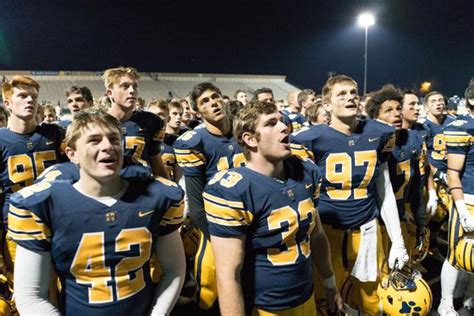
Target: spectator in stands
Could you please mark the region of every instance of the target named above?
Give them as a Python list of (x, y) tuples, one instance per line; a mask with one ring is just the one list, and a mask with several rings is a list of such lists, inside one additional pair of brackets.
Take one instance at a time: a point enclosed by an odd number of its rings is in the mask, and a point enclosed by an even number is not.
[(4, 107), (0, 106), (0, 128), (6, 128), (8, 124), (8, 113)]
[(146, 110), (158, 116), (166, 123), (168, 120), (168, 105), (166, 101), (161, 99), (157, 100), (153, 100), (149, 102)]
[(222, 98), (224, 104), (228, 104), (226, 103), (230, 102), (230, 97), (226, 95), (223, 95)]
[(306, 120), (308, 123), (308, 125), (313, 125), (324, 124), (329, 125), (330, 121), (330, 113), (326, 111), (322, 105), (322, 101), (313, 104), (307, 108), (305, 118), (306, 116)]
[(57, 112), (56, 114), (56, 109), (53, 105), (49, 104), (43, 106), (43, 110), (44, 116), (43, 122), (48, 123), (52, 123), (57, 121), (58, 119)]
[(306, 117), (306, 112), (309, 107), (316, 103), (316, 97), (313, 90), (309, 89), (304, 89), (299, 93), (297, 97), (297, 101), (301, 109), (301, 114)]
[(246, 105), (248, 101), (248, 97), (246, 92), (243, 90), (240, 89), (236, 91), (234, 95), (234, 99), (241, 102), (243, 104), (241, 105)]
[(265, 87), (255, 90), (253, 100), (269, 102), (273, 102), (274, 101), (274, 97), (272, 89)]

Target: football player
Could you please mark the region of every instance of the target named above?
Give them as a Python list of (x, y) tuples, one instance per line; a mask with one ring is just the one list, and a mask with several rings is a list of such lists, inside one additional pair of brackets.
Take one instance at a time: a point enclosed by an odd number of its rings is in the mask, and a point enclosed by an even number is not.
[[(92, 94), (89, 88), (84, 86), (82, 87), (74, 86), (70, 86), (65, 92), (66, 99), (68, 108), (73, 118), (78, 112), (82, 110), (93, 106), (94, 105), (93, 98)], [(71, 123), (71, 120), (67, 119), (66, 120), (62, 120), (58, 122), (59, 125), (65, 128)]]
[[(30, 77), (22, 76), (14, 76), (8, 81), (3, 83), (2, 92), (5, 107), (10, 114), (8, 128), (0, 129), (0, 202), (3, 214), (3, 222), (6, 227), (10, 196), (15, 192), (26, 186), (31, 185), (37, 176), (50, 166), (65, 159), (61, 145), (64, 138), (64, 132), (62, 128), (53, 124), (38, 124), (36, 117), (38, 106), (37, 99), (40, 85)], [(12, 270), (15, 257), (15, 244), (7, 233), (6, 240), (6, 247), (2, 247), (8, 268)]]
[[(354, 299), (360, 311), (370, 314), (377, 314), (379, 310), (378, 297), (376, 293), (378, 281), (378, 272), (381, 268), (384, 257), (377, 218), (381, 215), (392, 243), (388, 257), (390, 268), (396, 267), (401, 268), (408, 259), (401, 231), (396, 201), (390, 179), (387, 162), (394, 144), (394, 128), (386, 124), (373, 120), (357, 121), (358, 105), (357, 83), (350, 77), (341, 75), (329, 78), (322, 90), (323, 100), (326, 109), (331, 115), (331, 126), (323, 125), (304, 127), (291, 136), (291, 141), (299, 144), (292, 147), (302, 149), (301, 144), (307, 149), (321, 170), (322, 176), (321, 194), (319, 204), (319, 210), (324, 229), (328, 237), (332, 249), (331, 258), (338, 288), (340, 288), (347, 274), (351, 274), (354, 279)], [(321, 293), (316, 292), (316, 297), (322, 297)]]
[(429, 195), (428, 208), (431, 216), (429, 224), (430, 232), (430, 251), (435, 259), (440, 261), (444, 261), (444, 257), (440, 253), (437, 246), (437, 238), (439, 234), (440, 228), (452, 204), (452, 200), (448, 192), (447, 185), (447, 163), (446, 148), (443, 131), (446, 126), (454, 120), (444, 114), (445, 110), (445, 101), (444, 97), (440, 92), (432, 91), (425, 96), (424, 104), (427, 114), (427, 118), (424, 125), (428, 132), (427, 137), (427, 154), (430, 170), (427, 183)]
[(258, 315), (312, 315), (316, 313), (313, 289), (311, 258), (322, 276), (328, 300), (333, 312), (336, 303), (338, 309), (343, 310), (342, 301), (338, 292), (331, 265), (329, 246), (316, 209), (319, 189), (319, 170), (310, 160), (303, 161), (291, 155), (288, 133), (288, 129), (281, 120), (281, 115), (273, 103), (252, 101), (243, 108), (234, 124), (234, 136), (243, 148), (248, 166), (220, 172), (211, 179), (203, 194), (215, 258), (218, 282), (220, 311), (222, 315), (245, 315), (249, 314)]
[[(287, 109), (283, 110), (283, 111), (288, 117), (291, 123), (292, 127), (292, 131), (294, 132), (301, 128), (304, 124), (306, 120), (305, 116), (301, 113), (302, 111), (302, 106), (298, 101), (298, 96), (299, 92), (297, 91), (293, 91), (288, 93), (288, 97), (287, 98), (289, 106)], [(314, 94), (313, 97), (314, 99)]]
[(8, 123), (8, 113), (4, 107), (2, 106), (0, 106), (0, 128), (2, 128), (7, 127)]
[(176, 159), (173, 148), (174, 143), (179, 136), (179, 133), (181, 125), (181, 117), (183, 112), (182, 105), (178, 102), (175, 101), (168, 103), (167, 107), (168, 113), (168, 117), (166, 121), (165, 136), (163, 141), (162, 150), (162, 158), (167, 170), (169, 177), (172, 181), (178, 182), (182, 176), (182, 170), (178, 165)]
[(125, 149), (124, 154), (124, 167), (133, 164), (139, 164), (150, 167), (153, 175), (168, 178), (167, 173), (160, 155), (160, 145), (164, 135), (164, 124), (162, 120), (152, 113), (141, 111), (134, 111), (138, 96), (138, 85), (139, 75), (136, 69), (131, 67), (119, 67), (106, 70), (103, 75), (106, 92), (112, 102), (109, 113), (120, 121), (122, 125)]
[[(441, 301), (437, 311), (441, 315), (458, 315), (453, 306), (453, 295), (460, 267), (465, 267), (465, 262), (459, 262), (460, 258), (455, 255), (455, 248), (460, 239), (467, 235), (472, 235), (474, 231), (474, 120), (474, 81), (471, 81), (465, 92), (466, 106), (469, 109), (470, 113), (447, 125), (444, 130), (444, 139), (446, 143), (447, 153), (447, 170), (450, 193), (454, 201), (454, 206), (451, 210), (449, 217), (448, 252), (446, 259), (443, 264), (441, 275)], [(468, 255), (465, 259), (472, 265), (472, 256), (469, 250)]]
[[(175, 183), (163, 178), (135, 178), (123, 179), (119, 174), (123, 160), (120, 123), (111, 115), (98, 111), (78, 113), (68, 128), (66, 139), (66, 153), (72, 162), (78, 165), (80, 176), (79, 182), (61, 181), (51, 182), (43, 181), (21, 190), (12, 196), (9, 215), (9, 231), (18, 245), (15, 277), (16, 303), (21, 314), (38, 314), (59, 315), (59, 311), (48, 301), (46, 295), (51, 268), (53, 264), (62, 284), (60, 311), (62, 314), (145, 315), (165, 315), (169, 314), (179, 294), (184, 278), (184, 254), (179, 234), (177, 230), (182, 222), (182, 191)], [(159, 257), (164, 273), (158, 288), (151, 280), (149, 271), (150, 257), (153, 252)]]
[(197, 287), (196, 299), (200, 308), (205, 309), (211, 309), (217, 297), (217, 287), (215, 277), (214, 259), (209, 241), (208, 224), (206, 218), (202, 193), (205, 185), (211, 177), (219, 171), (239, 166), (244, 163), (244, 157), (239, 146), (232, 136), (232, 126), (223, 104), (220, 89), (211, 83), (205, 82), (195, 86), (190, 94), (192, 110), (200, 113), (204, 122), (204, 128), (199, 128), (185, 133), (175, 141), (174, 148), (176, 159), (184, 174), (186, 191), (192, 221), (201, 231), (201, 243), (195, 259), (195, 270)]
[[(392, 85), (386, 85), (381, 89), (373, 93), (371, 97), (367, 102), (365, 106), (368, 117), (372, 119), (376, 119), (395, 127), (396, 131), (396, 140), (392, 154), (388, 160), (388, 164), (392, 186), (394, 191), (401, 223), (403, 236), (407, 244), (408, 252), (412, 258), (416, 248), (422, 249), (425, 238), (425, 208), (422, 198), (422, 192), (423, 188), (421, 184), (420, 161), (423, 143), (419, 134), (412, 130), (402, 128), (403, 124), (402, 115), (402, 105), (403, 97), (401, 92)], [(389, 239), (384, 226), (382, 226), (382, 234), (385, 250), (388, 254)], [(416, 237), (409, 233), (413, 224), (416, 224)], [(407, 220), (414, 217), (414, 223)]]

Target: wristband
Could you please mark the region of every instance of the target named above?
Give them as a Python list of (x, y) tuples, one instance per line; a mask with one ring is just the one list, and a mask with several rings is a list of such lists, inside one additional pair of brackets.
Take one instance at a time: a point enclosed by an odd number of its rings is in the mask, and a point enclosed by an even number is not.
[(329, 289), (336, 288), (336, 282), (334, 274), (330, 277), (322, 280), (324, 287)]

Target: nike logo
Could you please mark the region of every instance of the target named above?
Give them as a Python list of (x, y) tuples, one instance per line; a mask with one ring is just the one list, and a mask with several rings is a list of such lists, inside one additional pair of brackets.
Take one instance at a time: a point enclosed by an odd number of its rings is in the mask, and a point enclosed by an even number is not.
[(369, 138), (368, 141), (371, 142), (375, 141), (380, 138), (378, 137), (374, 138)]
[(156, 210), (152, 210), (150, 211), (141, 211), (138, 213), (139, 217), (143, 217), (151, 214)]
[(312, 184), (308, 184), (310, 185), (305, 185), (306, 190), (307, 189), (310, 189), (312, 186)]
[(46, 144), (47, 146), (51, 145), (55, 143), (54, 141), (50, 141), (48, 142), (47, 140)]

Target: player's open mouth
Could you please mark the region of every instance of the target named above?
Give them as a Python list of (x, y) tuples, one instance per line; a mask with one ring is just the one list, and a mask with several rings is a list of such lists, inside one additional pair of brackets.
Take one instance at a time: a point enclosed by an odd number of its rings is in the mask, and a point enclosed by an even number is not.
[(401, 127), (402, 125), (402, 121), (400, 118), (399, 120), (395, 120), (393, 123), (393, 125), (397, 127)]
[(345, 108), (350, 109), (357, 109), (357, 106), (354, 102), (353, 104), (349, 104), (345, 106)]
[(131, 97), (127, 98), (127, 101), (134, 101), (135, 103), (136, 99), (137, 98)]
[(112, 164), (116, 162), (116, 159), (112, 157), (108, 158), (104, 158), (99, 160), (99, 163), (108, 164)]
[(284, 137), (281, 141), (281, 143), (288, 144), (289, 144), (289, 136), (288, 135)]

